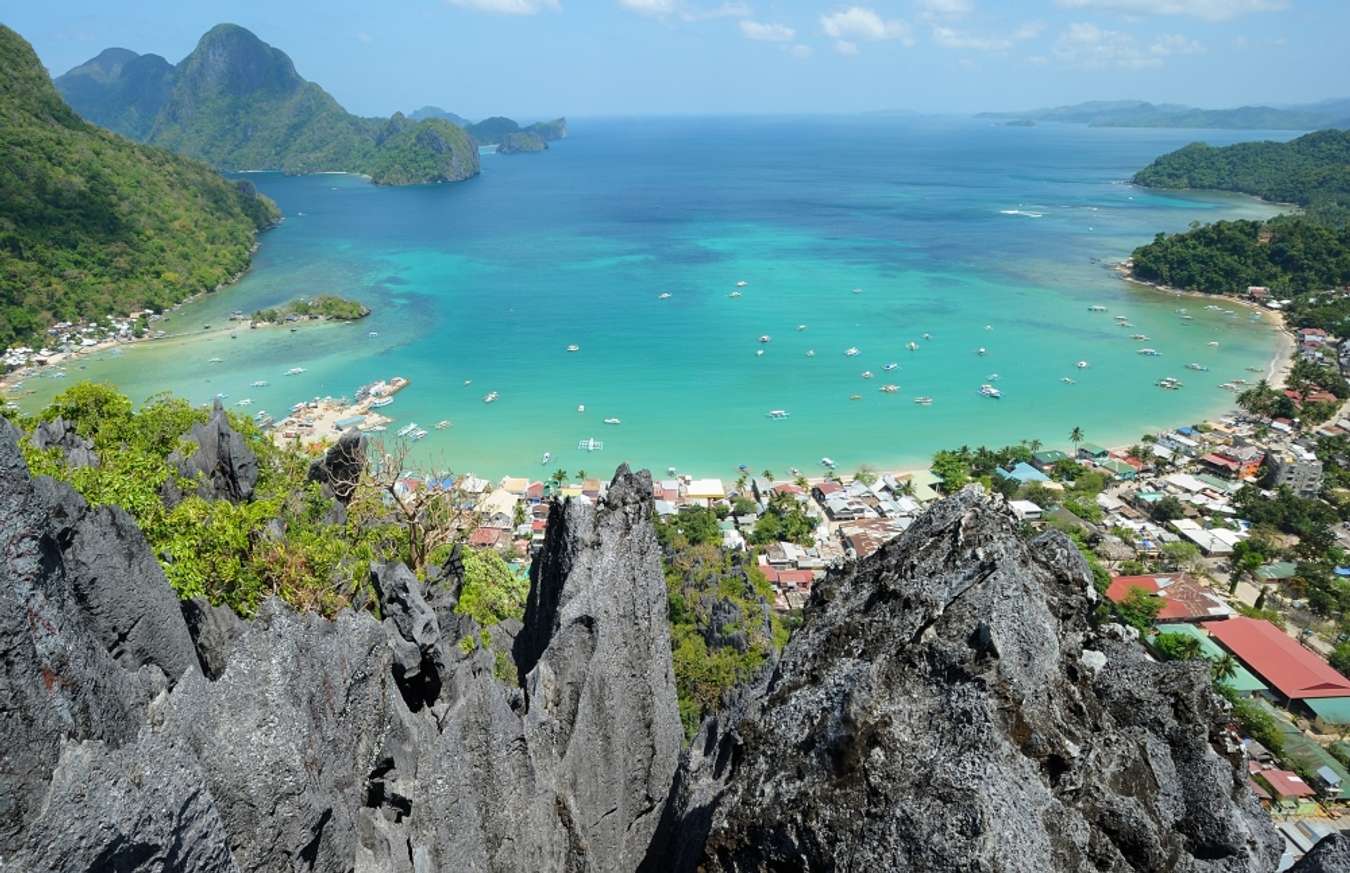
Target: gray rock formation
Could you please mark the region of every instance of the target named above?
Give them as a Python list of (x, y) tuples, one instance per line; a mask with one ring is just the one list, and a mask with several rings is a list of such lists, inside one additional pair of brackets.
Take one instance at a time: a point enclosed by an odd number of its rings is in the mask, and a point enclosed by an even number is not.
[[(181, 477), (197, 482), (196, 493), (206, 499), (222, 499), (238, 502), (251, 499), (259, 474), (258, 460), (241, 435), (232, 428), (221, 402), (217, 399), (207, 423), (194, 425), (185, 437), (196, 445), (189, 457), (175, 451), (168, 460)], [(165, 486), (163, 496), (170, 505), (183, 498), (172, 478)]]
[(1350, 869), (1350, 834), (1340, 831), (1319, 841), (1309, 853), (1291, 868), (1291, 873), (1347, 873)]
[(35, 429), (29, 441), (37, 449), (59, 448), (63, 452), (67, 465), (74, 467), (98, 467), (100, 461), (91, 441), (79, 435), (72, 426), (60, 417), (52, 420), (40, 423)]
[(1245, 785), (1239, 743), (1221, 728), (1224, 720), (1204, 670), (1193, 665), (1153, 663), (1135, 646), (1089, 625), (1095, 595), (1086, 566), (1066, 538), (1054, 532), (1024, 544), (999, 500), (971, 488), (939, 504), (901, 537), (870, 558), (836, 573), (816, 589), (811, 609), (766, 685), (723, 719), (710, 721), (692, 745), (663, 830), (646, 869), (724, 871), (806, 870), (1043, 871), (1271, 871), (1280, 857), (1279, 840)]
[(336, 443), (328, 449), (323, 457), (312, 462), (308, 471), (308, 479), (323, 486), (325, 493), (344, 505), (349, 504), (366, 463), (367, 440), (363, 434), (353, 428), (344, 432)]

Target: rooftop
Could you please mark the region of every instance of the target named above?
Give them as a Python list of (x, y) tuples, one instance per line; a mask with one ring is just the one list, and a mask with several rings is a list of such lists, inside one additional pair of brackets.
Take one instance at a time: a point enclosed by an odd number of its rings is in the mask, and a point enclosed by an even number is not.
[(1122, 602), (1131, 590), (1137, 588), (1159, 596), (1163, 599), (1163, 606), (1157, 616), (1158, 620), (1199, 621), (1228, 617), (1233, 612), (1223, 601), (1200, 584), (1183, 574), (1172, 575), (1121, 576), (1113, 579), (1106, 593), (1108, 598), (1117, 603)]
[(1209, 632), (1259, 676), (1288, 699), (1350, 697), (1350, 682), (1325, 661), (1305, 648), (1270, 622), (1242, 617), (1235, 617), (1208, 625)]

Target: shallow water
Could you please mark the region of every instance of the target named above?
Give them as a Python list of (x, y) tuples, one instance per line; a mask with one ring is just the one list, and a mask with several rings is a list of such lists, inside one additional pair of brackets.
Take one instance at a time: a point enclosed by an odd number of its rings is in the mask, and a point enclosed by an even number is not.
[[(304, 294), (331, 292), (361, 299), (375, 310), (364, 322), (140, 344), (69, 366), (66, 379), (30, 378), (29, 410), (78, 377), (112, 381), (138, 400), (165, 389), (204, 403), (220, 392), (280, 415), (294, 402), (400, 373), (413, 381), (389, 409), (397, 423), (453, 421), (414, 447), (421, 463), (489, 476), (537, 473), (545, 450), (570, 471), (608, 472), (619, 463), (731, 476), (737, 467), (818, 470), (818, 458), (830, 456), (843, 468), (916, 465), (938, 448), (1036, 438), (1058, 446), (1077, 425), (1096, 443), (1132, 442), (1146, 427), (1189, 423), (1232, 406), (1232, 395), (1216, 386), (1270, 360), (1276, 345), (1271, 326), (1126, 285), (1100, 261), (1118, 259), (1160, 230), (1178, 231), (1194, 220), (1268, 216), (1273, 208), (1242, 198), (1149, 193), (1122, 182), (1155, 156), (1199, 137), (1215, 143), (1293, 135), (1230, 131), (1113, 130), (1051, 125), (1012, 129), (966, 119), (607, 119), (576, 122), (571, 137), (543, 155), (483, 156), (483, 176), (465, 183), (386, 190), (348, 176), (249, 176), (288, 216), (281, 227), (265, 235), (254, 268), (235, 288), (184, 306), (165, 321), (171, 331), (200, 332), (203, 325)], [(982, 399), (977, 390), (995, 372), (1003, 400)], [(1154, 386), (1164, 376), (1180, 377), (1187, 387), (1171, 393)], [(601, 453), (580, 452), (576, 443), (593, 436), (606, 444)], [(1139, 357), (1142, 345), (1163, 351), (1161, 358)], [(789, 410), (789, 420), (769, 420), (769, 409)], [(1209, 365), (1207, 374), (1184, 369), (1191, 360)], [(1136, 327), (1118, 328), (1114, 314), (1126, 315)]]

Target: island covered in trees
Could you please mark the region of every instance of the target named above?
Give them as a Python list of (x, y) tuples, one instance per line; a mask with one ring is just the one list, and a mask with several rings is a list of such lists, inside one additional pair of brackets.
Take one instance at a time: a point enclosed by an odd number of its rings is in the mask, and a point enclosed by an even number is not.
[(364, 318), (370, 314), (370, 309), (360, 302), (333, 295), (316, 295), (318, 296), (297, 298), (279, 306), (262, 309), (255, 312), (252, 317), (253, 322), (274, 324), (290, 321), (312, 320), (335, 321), (354, 321)]

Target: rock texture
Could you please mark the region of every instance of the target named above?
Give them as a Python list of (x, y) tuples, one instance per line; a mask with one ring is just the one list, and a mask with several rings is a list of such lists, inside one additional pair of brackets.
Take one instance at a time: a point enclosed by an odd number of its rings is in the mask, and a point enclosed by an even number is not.
[(74, 467), (98, 467), (100, 462), (91, 441), (79, 435), (69, 423), (60, 417), (40, 423), (35, 429), (30, 439), (31, 444), (37, 449), (60, 448), (68, 465)]
[[(196, 493), (206, 499), (222, 499), (236, 502), (245, 501), (252, 497), (259, 473), (257, 458), (241, 435), (232, 428), (221, 402), (216, 399), (210, 418), (205, 424), (195, 424), (184, 438), (196, 445), (189, 456), (176, 451), (168, 458), (180, 476), (196, 482)], [(165, 486), (165, 502), (174, 503), (183, 498), (172, 478)]]
[(1342, 831), (1322, 839), (1293, 869), (1294, 873), (1345, 873), (1350, 870), (1350, 834)]
[[(679, 730), (664, 609), (665, 593), (650, 519), (650, 480), (621, 470), (605, 503), (561, 506), (549, 533), (549, 560), (534, 573), (541, 599), (523, 624), (495, 630), (488, 648), (474, 621), (453, 611), (463, 572), (456, 556), (434, 573), (431, 591), (402, 565), (375, 565), (371, 579), (382, 618), (347, 611), (332, 622), (270, 601), (247, 623), (200, 600), (179, 606), (134, 526), (120, 509), (91, 509), (65, 486), (27, 475), (12, 427), (0, 420), (0, 696), (0, 870), (7, 871), (400, 871), (621, 871), (633, 869), (653, 834), (677, 764)], [(514, 636), (530, 640), (531, 664), (513, 666), (529, 693), (501, 678), (500, 664)], [(218, 419), (198, 434), (200, 446), (230, 442)], [(203, 469), (237, 469), (238, 453), (228, 452)]]
[(1204, 671), (1192, 665), (1152, 663), (1133, 644), (1089, 625), (1095, 595), (1086, 567), (1069, 541), (1055, 532), (1024, 544), (1002, 502), (971, 488), (943, 502), (874, 556), (833, 575), (817, 589), (805, 625), (795, 634), (771, 678), (726, 718), (709, 722), (692, 746), (648, 869), (722, 871), (810, 870), (1039, 871), (1271, 871), (1277, 865), (1281, 844), (1244, 784), (1240, 746), (1221, 726), (1223, 718)]
[(327, 449), (323, 457), (312, 462), (308, 470), (308, 480), (322, 484), (325, 493), (335, 499), (344, 506), (350, 503), (366, 464), (367, 452), (367, 438), (353, 427), (344, 432), (336, 443)]

